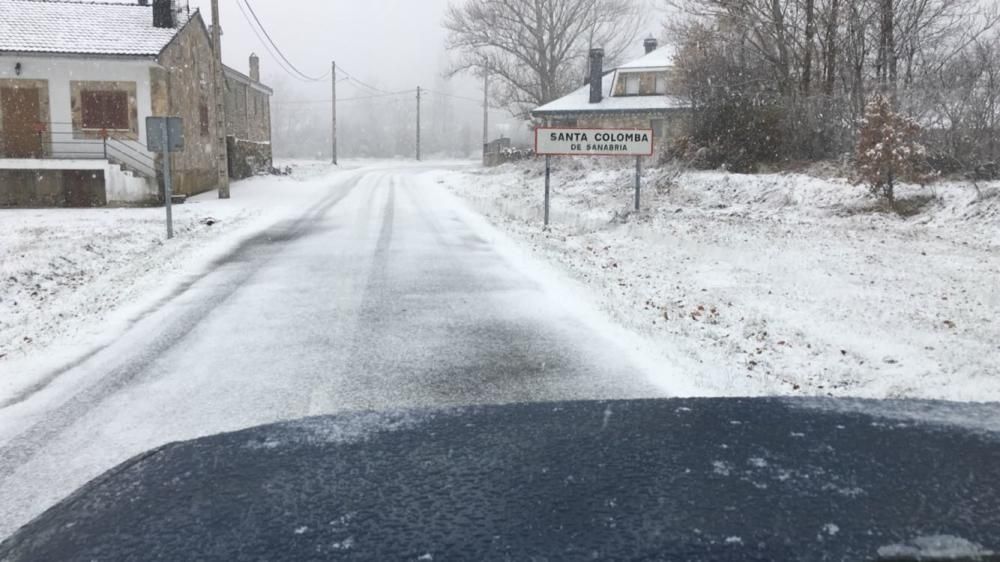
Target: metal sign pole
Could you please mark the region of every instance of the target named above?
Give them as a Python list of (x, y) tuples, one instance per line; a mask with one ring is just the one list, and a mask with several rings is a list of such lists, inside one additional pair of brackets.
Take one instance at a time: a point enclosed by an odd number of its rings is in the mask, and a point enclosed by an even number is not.
[(639, 213), (640, 207), (640, 190), (641, 168), (641, 156), (637, 156), (636, 159), (635, 191), (635, 211)]
[(548, 227), (549, 223), (550, 211), (550, 156), (546, 154), (545, 161), (545, 182), (544, 205), (544, 226)]
[(173, 239), (172, 210), (172, 193), (171, 176), (169, 130), (166, 118), (165, 119), (161, 121), (161, 134), (163, 150), (162, 154), (163, 158), (164, 192), (166, 213), (167, 231), (167, 239)]

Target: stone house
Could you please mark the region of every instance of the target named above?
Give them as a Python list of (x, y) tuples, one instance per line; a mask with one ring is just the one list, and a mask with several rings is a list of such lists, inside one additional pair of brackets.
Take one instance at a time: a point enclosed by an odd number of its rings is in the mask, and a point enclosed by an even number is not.
[(184, 123), (185, 149), (170, 155), (174, 193), (191, 195), (228, 186), (227, 125), (224, 113), (222, 66), (201, 12), (179, 7), (176, 0), (140, 0), (127, 4), (69, 2), (64, 0), (0, 0), (0, 206), (83, 206), (156, 204), (162, 201), (161, 156), (146, 149), (145, 119), (150, 116), (180, 116)]
[(224, 66), (224, 90), (228, 162), (229, 178), (240, 179), (267, 171), (272, 167), (270, 98), (273, 94), (273, 90), (260, 82), (260, 62), (256, 54), (251, 54), (249, 61), (249, 75), (243, 74), (229, 66)]
[(584, 86), (569, 94), (537, 108), (531, 112), (532, 117), (547, 126), (590, 128), (635, 128), (652, 129), (660, 147), (671, 139), (688, 133), (692, 106), (680, 91), (673, 64), (673, 47), (659, 47), (657, 39), (647, 38), (644, 42), (645, 55), (613, 69), (604, 69), (604, 53), (602, 49), (592, 49), (589, 54), (589, 74)]

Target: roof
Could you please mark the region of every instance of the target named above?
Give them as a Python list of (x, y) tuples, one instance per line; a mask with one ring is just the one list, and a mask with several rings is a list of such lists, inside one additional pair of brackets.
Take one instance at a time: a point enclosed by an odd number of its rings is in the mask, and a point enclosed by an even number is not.
[(611, 97), (612, 88), (615, 78), (616, 72), (610, 72), (604, 75), (602, 82), (603, 100), (598, 103), (589, 103), (590, 86), (587, 85), (563, 97), (535, 109), (531, 114), (546, 114), (596, 112), (653, 112), (689, 108), (691, 103), (686, 99), (680, 96), (656, 95)]
[(185, 14), (179, 14), (177, 28), (154, 28), (152, 7), (129, 3), (72, 2), (64, 0), (0, 0), (0, 52), (86, 54), (108, 56), (158, 56), (188, 20)]
[(663, 46), (639, 58), (624, 64), (617, 68), (620, 70), (666, 68), (673, 65), (676, 51), (673, 46)]
[(248, 76), (237, 70), (223, 64), (223, 68), (225, 77), (235, 80), (238, 82), (251, 86), (251, 87), (268, 95), (273, 95), (273, 90), (269, 87), (259, 82), (254, 81)]

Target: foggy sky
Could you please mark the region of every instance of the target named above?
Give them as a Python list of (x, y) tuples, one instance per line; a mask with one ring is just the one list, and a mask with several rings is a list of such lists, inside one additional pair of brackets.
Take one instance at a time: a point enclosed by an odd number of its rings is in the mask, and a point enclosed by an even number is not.
[[(326, 74), (333, 60), (359, 79), (381, 88), (393, 91), (411, 89), (419, 85), (430, 88), (438, 81), (446, 60), (444, 48), (445, 33), (440, 24), (449, 0), (295, 0), (291, 1), (249, 0), (252, 6), (282, 51), (302, 72), (314, 76)], [(219, 0), (223, 31), (223, 57), (228, 65), (245, 72), (249, 53), (256, 52), (261, 58), (263, 77), (272, 81), (288, 77), (252, 30), (234, 0)], [(328, 95), (329, 83), (314, 84), (299, 82), (303, 97)], [(190, 0), (191, 9), (200, 8), (206, 19), (210, 19), (210, 0)], [(345, 97), (355, 91), (365, 93), (348, 82), (340, 85)], [(463, 93), (476, 94), (476, 88)]]

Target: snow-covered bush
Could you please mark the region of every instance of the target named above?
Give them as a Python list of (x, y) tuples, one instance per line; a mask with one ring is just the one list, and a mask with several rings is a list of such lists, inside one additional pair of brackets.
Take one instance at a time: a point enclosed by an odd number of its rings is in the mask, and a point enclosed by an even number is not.
[(868, 105), (861, 126), (856, 153), (856, 166), (860, 182), (866, 183), (873, 194), (884, 198), (895, 209), (895, 186), (898, 181), (923, 182), (926, 178), (921, 169), (927, 151), (918, 141), (921, 127), (912, 119), (894, 111), (890, 102), (884, 95), (875, 95)]

